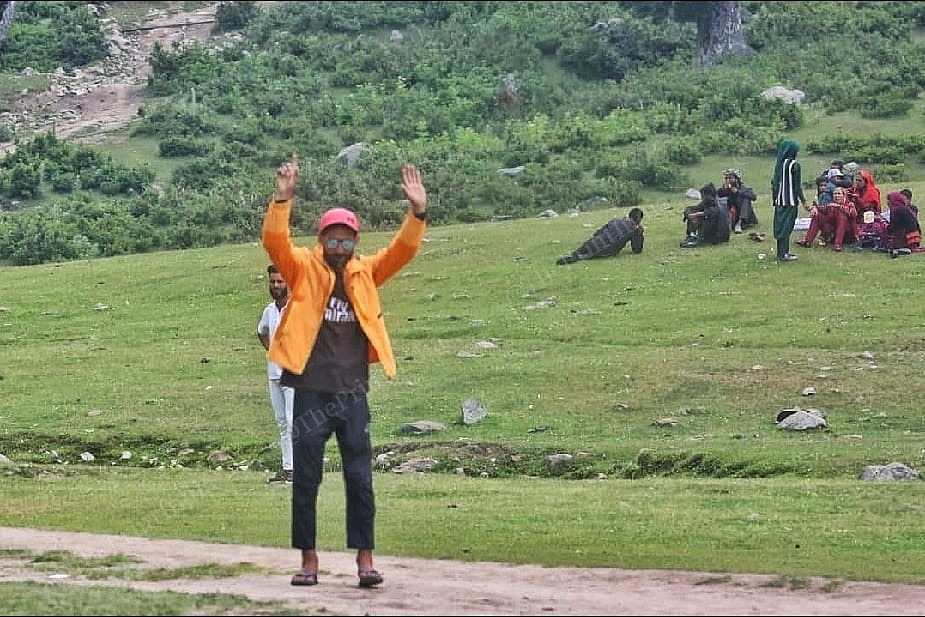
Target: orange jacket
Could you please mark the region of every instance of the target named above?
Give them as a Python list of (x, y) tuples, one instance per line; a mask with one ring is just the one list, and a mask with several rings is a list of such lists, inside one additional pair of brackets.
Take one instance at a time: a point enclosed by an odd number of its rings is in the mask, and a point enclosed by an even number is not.
[[(334, 288), (335, 274), (324, 260), (323, 249), (319, 243), (314, 248), (294, 247), (290, 237), (289, 220), (292, 200), (270, 203), (263, 222), (263, 244), (270, 258), (286, 282), (290, 291), (288, 303), (267, 354), (268, 359), (295, 374), (302, 374), (315, 343), (328, 299)], [(404, 222), (388, 246), (371, 256), (354, 256), (345, 267), (345, 290), (356, 314), (359, 323), (369, 342), (369, 362), (381, 361), (387, 378), (394, 378), (396, 365), (384, 320), (377, 288), (397, 272), (416, 255), (427, 225), (412, 214), (410, 208)]]

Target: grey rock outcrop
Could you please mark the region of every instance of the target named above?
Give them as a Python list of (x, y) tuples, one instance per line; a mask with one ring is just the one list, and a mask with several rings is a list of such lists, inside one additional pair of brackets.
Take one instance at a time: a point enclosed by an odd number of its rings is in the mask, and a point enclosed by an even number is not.
[(474, 424), (480, 421), (489, 414), (486, 408), (481, 402), (474, 398), (467, 398), (462, 404), (462, 418), (463, 424), (468, 425)]
[(338, 154), (335, 160), (339, 163), (347, 167), (353, 167), (363, 152), (371, 146), (365, 142), (358, 142), (342, 149)]
[(780, 85), (776, 85), (769, 88), (762, 92), (761, 96), (769, 100), (781, 100), (785, 102), (798, 105), (803, 103), (805, 99), (805, 92), (795, 89), (788, 89)]
[(400, 428), (401, 431), (406, 434), (422, 434), (434, 432), (439, 432), (445, 430), (445, 425), (437, 422), (426, 420), (422, 420), (414, 422), (402, 424)]
[(780, 429), (793, 430), (806, 430), (818, 428), (827, 428), (827, 423), (824, 417), (824, 413), (819, 413), (814, 410), (787, 409), (781, 411), (778, 415), (777, 427)]
[(920, 476), (917, 471), (901, 463), (894, 462), (887, 465), (874, 465), (866, 467), (859, 476), (859, 480), (869, 481), (908, 480), (919, 480)]

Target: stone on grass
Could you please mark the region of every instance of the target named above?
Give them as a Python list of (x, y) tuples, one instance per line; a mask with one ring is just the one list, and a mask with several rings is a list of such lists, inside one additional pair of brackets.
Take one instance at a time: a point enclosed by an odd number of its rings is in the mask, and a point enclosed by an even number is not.
[(463, 424), (468, 425), (474, 424), (480, 421), (489, 414), (484, 405), (478, 400), (474, 398), (467, 398), (462, 404), (462, 418)]
[(872, 481), (879, 481), (902, 480), (907, 481), (920, 479), (919, 473), (915, 470), (901, 463), (894, 462), (884, 466), (874, 465), (866, 467), (859, 476), (859, 480)]
[(400, 428), (401, 431), (406, 434), (422, 434), (434, 432), (439, 432), (445, 430), (445, 425), (437, 422), (426, 420), (422, 420), (414, 422), (402, 424)]
[(818, 428), (827, 428), (827, 422), (823, 417), (808, 410), (783, 410), (779, 415), (792, 411), (792, 413), (787, 413), (782, 419), (778, 420), (777, 425), (779, 429), (794, 430), (806, 430)]

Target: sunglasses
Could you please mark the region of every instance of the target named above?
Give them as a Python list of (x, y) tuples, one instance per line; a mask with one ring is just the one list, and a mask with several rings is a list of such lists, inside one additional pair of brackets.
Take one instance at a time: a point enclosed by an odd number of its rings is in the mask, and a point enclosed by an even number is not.
[(323, 241), (323, 246), (329, 250), (336, 250), (339, 245), (346, 251), (352, 250), (355, 246), (355, 240), (351, 239), (345, 239), (329, 238)]

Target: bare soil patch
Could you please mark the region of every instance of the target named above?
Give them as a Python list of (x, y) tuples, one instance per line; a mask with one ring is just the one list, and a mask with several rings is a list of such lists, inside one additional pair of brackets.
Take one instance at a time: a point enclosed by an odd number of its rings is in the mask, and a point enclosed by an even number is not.
[(353, 552), (323, 552), (318, 586), (293, 588), (288, 581), (298, 565), (298, 553), (293, 549), (0, 527), (0, 548), (38, 551), (65, 550), (81, 556), (98, 557), (116, 554), (134, 556), (146, 567), (177, 567), (211, 563), (230, 564), (248, 562), (267, 569), (268, 574), (209, 579), (150, 581), (111, 580), (89, 581), (77, 576), (48, 578), (54, 574), (3, 565), (0, 581), (46, 580), (65, 585), (110, 585), (149, 591), (240, 594), (257, 601), (283, 601), (294, 608), (354, 615), (847, 615), (925, 615), (925, 586), (807, 579), (796, 590), (775, 576), (675, 571), (631, 570), (599, 568), (548, 568), (539, 566), (423, 559), (377, 555), (376, 566), (384, 575), (385, 583), (377, 589), (358, 589)]
[(174, 43), (183, 44), (193, 41), (206, 42), (212, 30), (217, 3), (212, 3), (192, 11), (182, 10), (183, 2), (168, 2), (163, 9), (152, 15), (136, 28), (121, 30), (114, 25), (108, 34), (113, 45), (118, 51), (113, 57), (97, 65), (82, 68), (78, 77), (56, 76), (56, 87), (42, 92), (29, 92), (11, 105), (11, 109), (24, 129), (39, 132), (53, 130), (58, 138), (77, 138), (84, 143), (100, 143), (106, 140), (108, 134), (125, 126), (137, 117), (138, 111), (144, 102), (148, 76), (151, 70), (148, 59), (156, 43), (169, 51)]

